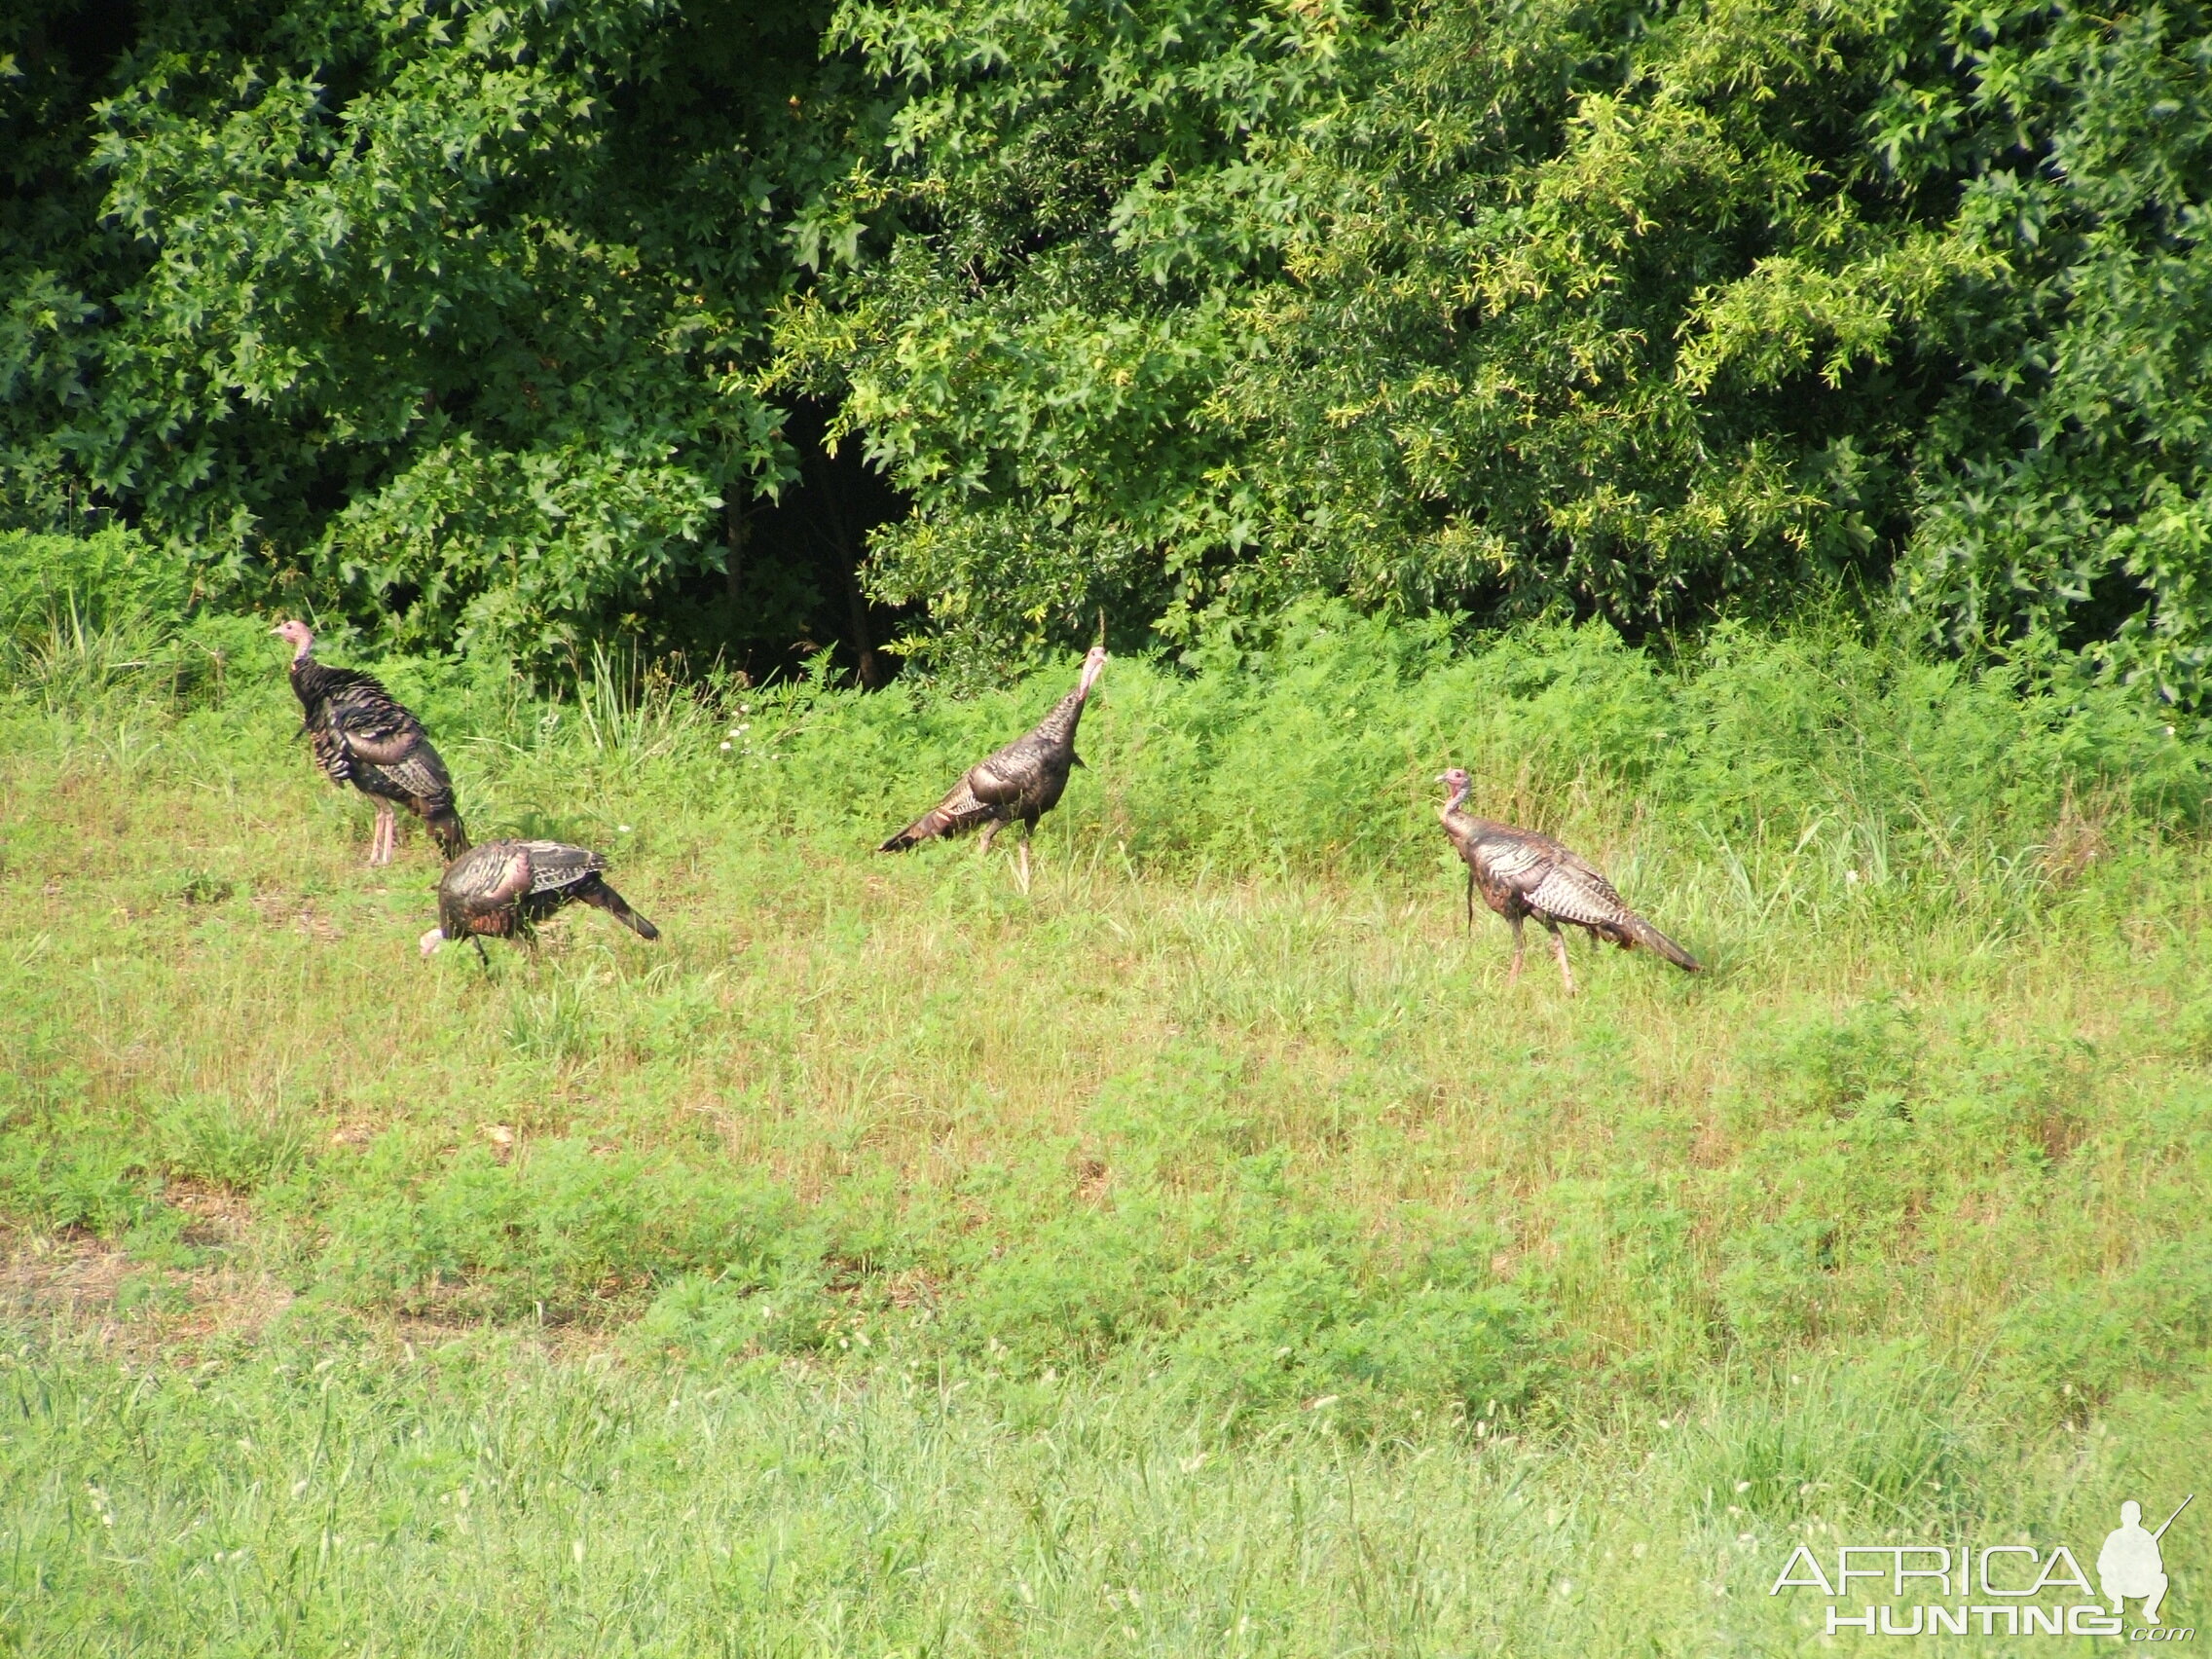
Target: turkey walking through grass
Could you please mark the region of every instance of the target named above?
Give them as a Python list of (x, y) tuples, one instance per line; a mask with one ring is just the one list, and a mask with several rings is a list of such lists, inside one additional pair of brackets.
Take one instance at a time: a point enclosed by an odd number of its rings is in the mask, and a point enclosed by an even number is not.
[(1514, 928), (1514, 949), (1508, 982), (1517, 978), (1524, 961), (1524, 920), (1532, 915), (1548, 930), (1567, 992), (1576, 990), (1560, 923), (1578, 926), (1625, 950), (1641, 944), (1686, 971), (1701, 972), (1701, 965), (1686, 951), (1628, 906), (1604, 875), (1555, 838), (1475, 816), (1463, 809), (1472, 782), (1464, 769), (1452, 768), (1438, 777), (1451, 793), (1438, 814), (1444, 829), (1468, 869), (1467, 919), (1471, 930), (1474, 896), (1479, 889), (1487, 904)]
[(938, 805), (879, 846), (878, 852), (900, 852), (927, 839), (961, 833), (980, 826), (984, 830), (980, 849), (985, 852), (1001, 827), (1017, 822), (1023, 827), (1017, 866), (1019, 885), (1025, 893), (1030, 883), (1029, 839), (1038, 819), (1057, 804), (1066, 789), (1072, 766), (1083, 764), (1074, 750), (1076, 731), (1088, 697), (1108, 659), (1102, 642), (1088, 652), (1078, 684), (1031, 731), (972, 767)]

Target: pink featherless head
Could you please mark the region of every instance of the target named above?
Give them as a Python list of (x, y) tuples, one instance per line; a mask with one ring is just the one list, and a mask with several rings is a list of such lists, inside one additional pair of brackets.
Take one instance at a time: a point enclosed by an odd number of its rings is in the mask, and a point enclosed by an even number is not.
[(1102, 672), (1108, 659), (1108, 652), (1102, 644), (1091, 647), (1086, 656), (1079, 684), (1079, 692), (1087, 698)]

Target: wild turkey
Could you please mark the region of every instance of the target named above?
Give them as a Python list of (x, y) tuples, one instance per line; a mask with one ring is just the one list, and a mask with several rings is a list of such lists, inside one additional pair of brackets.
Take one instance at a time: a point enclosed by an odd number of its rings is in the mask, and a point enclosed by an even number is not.
[(1471, 930), (1474, 898), (1478, 888), (1489, 906), (1512, 925), (1515, 945), (1508, 981), (1518, 977), (1524, 960), (1524, 920), (1532, 915), (1548, 929), (1567, 992), (1576, 990), (1559, 923), (1578, 926), (1625, 950), (1641, 944), (1686, 971), (1699, 972), (1701, 964), (1627, 905), (1607, 879), (1592, 866), (1552, 837), (1473, 816), (1462, 808), (1472, 783), (1466, 771), (1453, 767), (1436, 780), (1449, 786), (1451, 795), (1438, 812), (1442, 826), (1468, 868), (1467, 924)]
[(1025, 893), (1030, 885), (1029, 837), (1038, 819), (1060, 801), (1073, 766), (1083, 764), (1074, 750), (1076, 731), (1087, 701), (1108, 659), (1103, 642), (1088, 652), (1078, 684), (1031, 731), (970, 769), (959, 784), (937, 806), (878, 846), (878, 852), (900, 852), (925, 840), (983, 828), (980, 851), (987, 851), (998, 830), (1009, 823), (1020, 822), (1023, 830), (1018, 859), (1018, 882)]
[(375, 800), (376, 820), (369, 862), (372, 868), (391, 862), (396, 829), (392, 803), (399, 802), (423, 819), (449, 861), (467, 851), (469, 845), (462, 822), (456, 811), (450, 775), (419, 719), (369, 674), (326, 667), (313, 658), (314, 636), (304, 622), (291, 619), (271, 630), (295, 647), (289, 677), (304, 711), (302, 731), (308, 736), (317, 765), (334, 784), (350, 785)]
[(632, 908), (603, 878), (607, 861), (598, 852), (555, 841), (503, 839), (483, 844), (451, 864), (437, 887), (439, 925), (422, 936), (419, 948), (425, 959), (448, 940), (469, 938), (483, 956), (483, 937), (531, 939), (537, 924), (568, 904), (578, 902), (607, 910), (646, 940), (658, 939), (658, 929)]

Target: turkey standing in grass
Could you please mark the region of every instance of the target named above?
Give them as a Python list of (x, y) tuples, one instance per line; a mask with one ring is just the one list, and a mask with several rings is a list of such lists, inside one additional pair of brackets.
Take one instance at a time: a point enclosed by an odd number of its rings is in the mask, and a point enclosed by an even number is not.
[(455, 807), (451, 778), (419, 719), (369, 674), (322, 666), (313, 657), (313, 634), (304, 622), (290, 619), (271, 630), (295, 647), (289, 678), (304, 710), (303, 726), (319, 768), (336, 784), (352, 786), (376, 800), (376, 820), (369, 862), (372, 867), (390, 863), (397, 832), (392, 802), (402, 803), (423, 819), (449, 861), (466, 852), (470, 843)]
[(1606, 878), (1587, 862), (1549, 836), (1475, 817), (1462, 808), (1472, 783), (1466, 771), (1455, 767), (1437, 778), (1451, 789), (1448, 800), (1438, 811), (1442, 826), (1468, 868), (1467, 922), (1471, 930), (1474, 896), (1478, 888), (1489, 906), (1511, 924), (1515, 938), (1509, 982), (1518, 977), (1523, 963), (1525, 919), (1532, 915), (1548, 929), (1567, 992), (1576, 990), (1559, 923), (1576, 925), (1625, 950), (1641, 943), (1686, 971), (1699, 972), (1701, 964), (1627, 905)]
[(926, 840), (983, 827), (980, 851), (986, 851), (1002, 826), (1018, 821), (1023, 828), (1018, 856), (1018, 882), (1025, 893), (1030, 886), (1029, 838), (1037, 820), (1060, 801), (1073, 766), (1083, 764), (1074, 750), (1076, 731), (1087, 701), (1108, 659), (1103, 642), (1088, 652), (1079, 682), (1031, 732), (973, 767), (940, 804), (880, 845), (878, 852), (899, 852)]
[(500, 839), (478, 847), (450, 865), (437, 888), (440, 924), (423, 936), (419, 946), (425, 959), (448, 940), (470, 938), (482, 958), (484, 936), (531, 939), (537, 924), (571, 903), (579, 902), (607, 910), (645, 940), (658, 939), (658, 929), (632, 908), (603, 878), (607, 861), (596, 851), (553, 841)]

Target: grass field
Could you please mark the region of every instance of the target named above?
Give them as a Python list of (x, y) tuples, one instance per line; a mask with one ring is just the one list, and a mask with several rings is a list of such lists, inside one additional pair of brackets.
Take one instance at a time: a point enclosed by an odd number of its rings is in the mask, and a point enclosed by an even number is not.
[[(1827, 1648), (1821, 1596), (1766, 1594), (1795, 1543), (2065, 1542), (2087, 1564), (2126, 1495), (2160, 1517), (2212, 1469), (2212, 1002), (2202, 747), (2113, 693), (1983, 681), (1834, 632), (1722, 636), (1673, 669), (1590, 630), (1530, 633), (1476, 651), (1315, 611), (1272, 640), (1169, 668), (1118, 659), (1083, 730), (1088, 768), (1041, 837), (1034, 892), (959, 846), (881, 860), (866, 849), (1058, 693), (1066, 670), (973, 700), (671, 683), (605, 666), (565, 702), (450, 663), (379, 664), (438, 734), (475, 834), (551, 832), (608, 850), (616, 884), (667, 936), (646, 946), (589, 911), (560, 920), (540, 950), (415, 957), (436, 868), (419, 833), (386, 871), (363, 869), (368, 811), (312, 773), (275, 644), (242, 618), (166, 631), (92, 619), (18, 631), (0, 709), (0, 1201), (11, 1233), (0, 1416), (0, 1639), (23, 1653), (1790, 1652)], [(1575, 1000), (1540, 957), (1509, 986), (1505, 928), (1482, 913), (1468, 939), (1428, 780), (1450, 760), (1475, 771), (1478, 806), (1567, 834), (1714, 972), (1578, 947)], [(2203, 1620), (2212, 1521), (2192, 1511), (2165, 1540), (2171, 1624)]]

